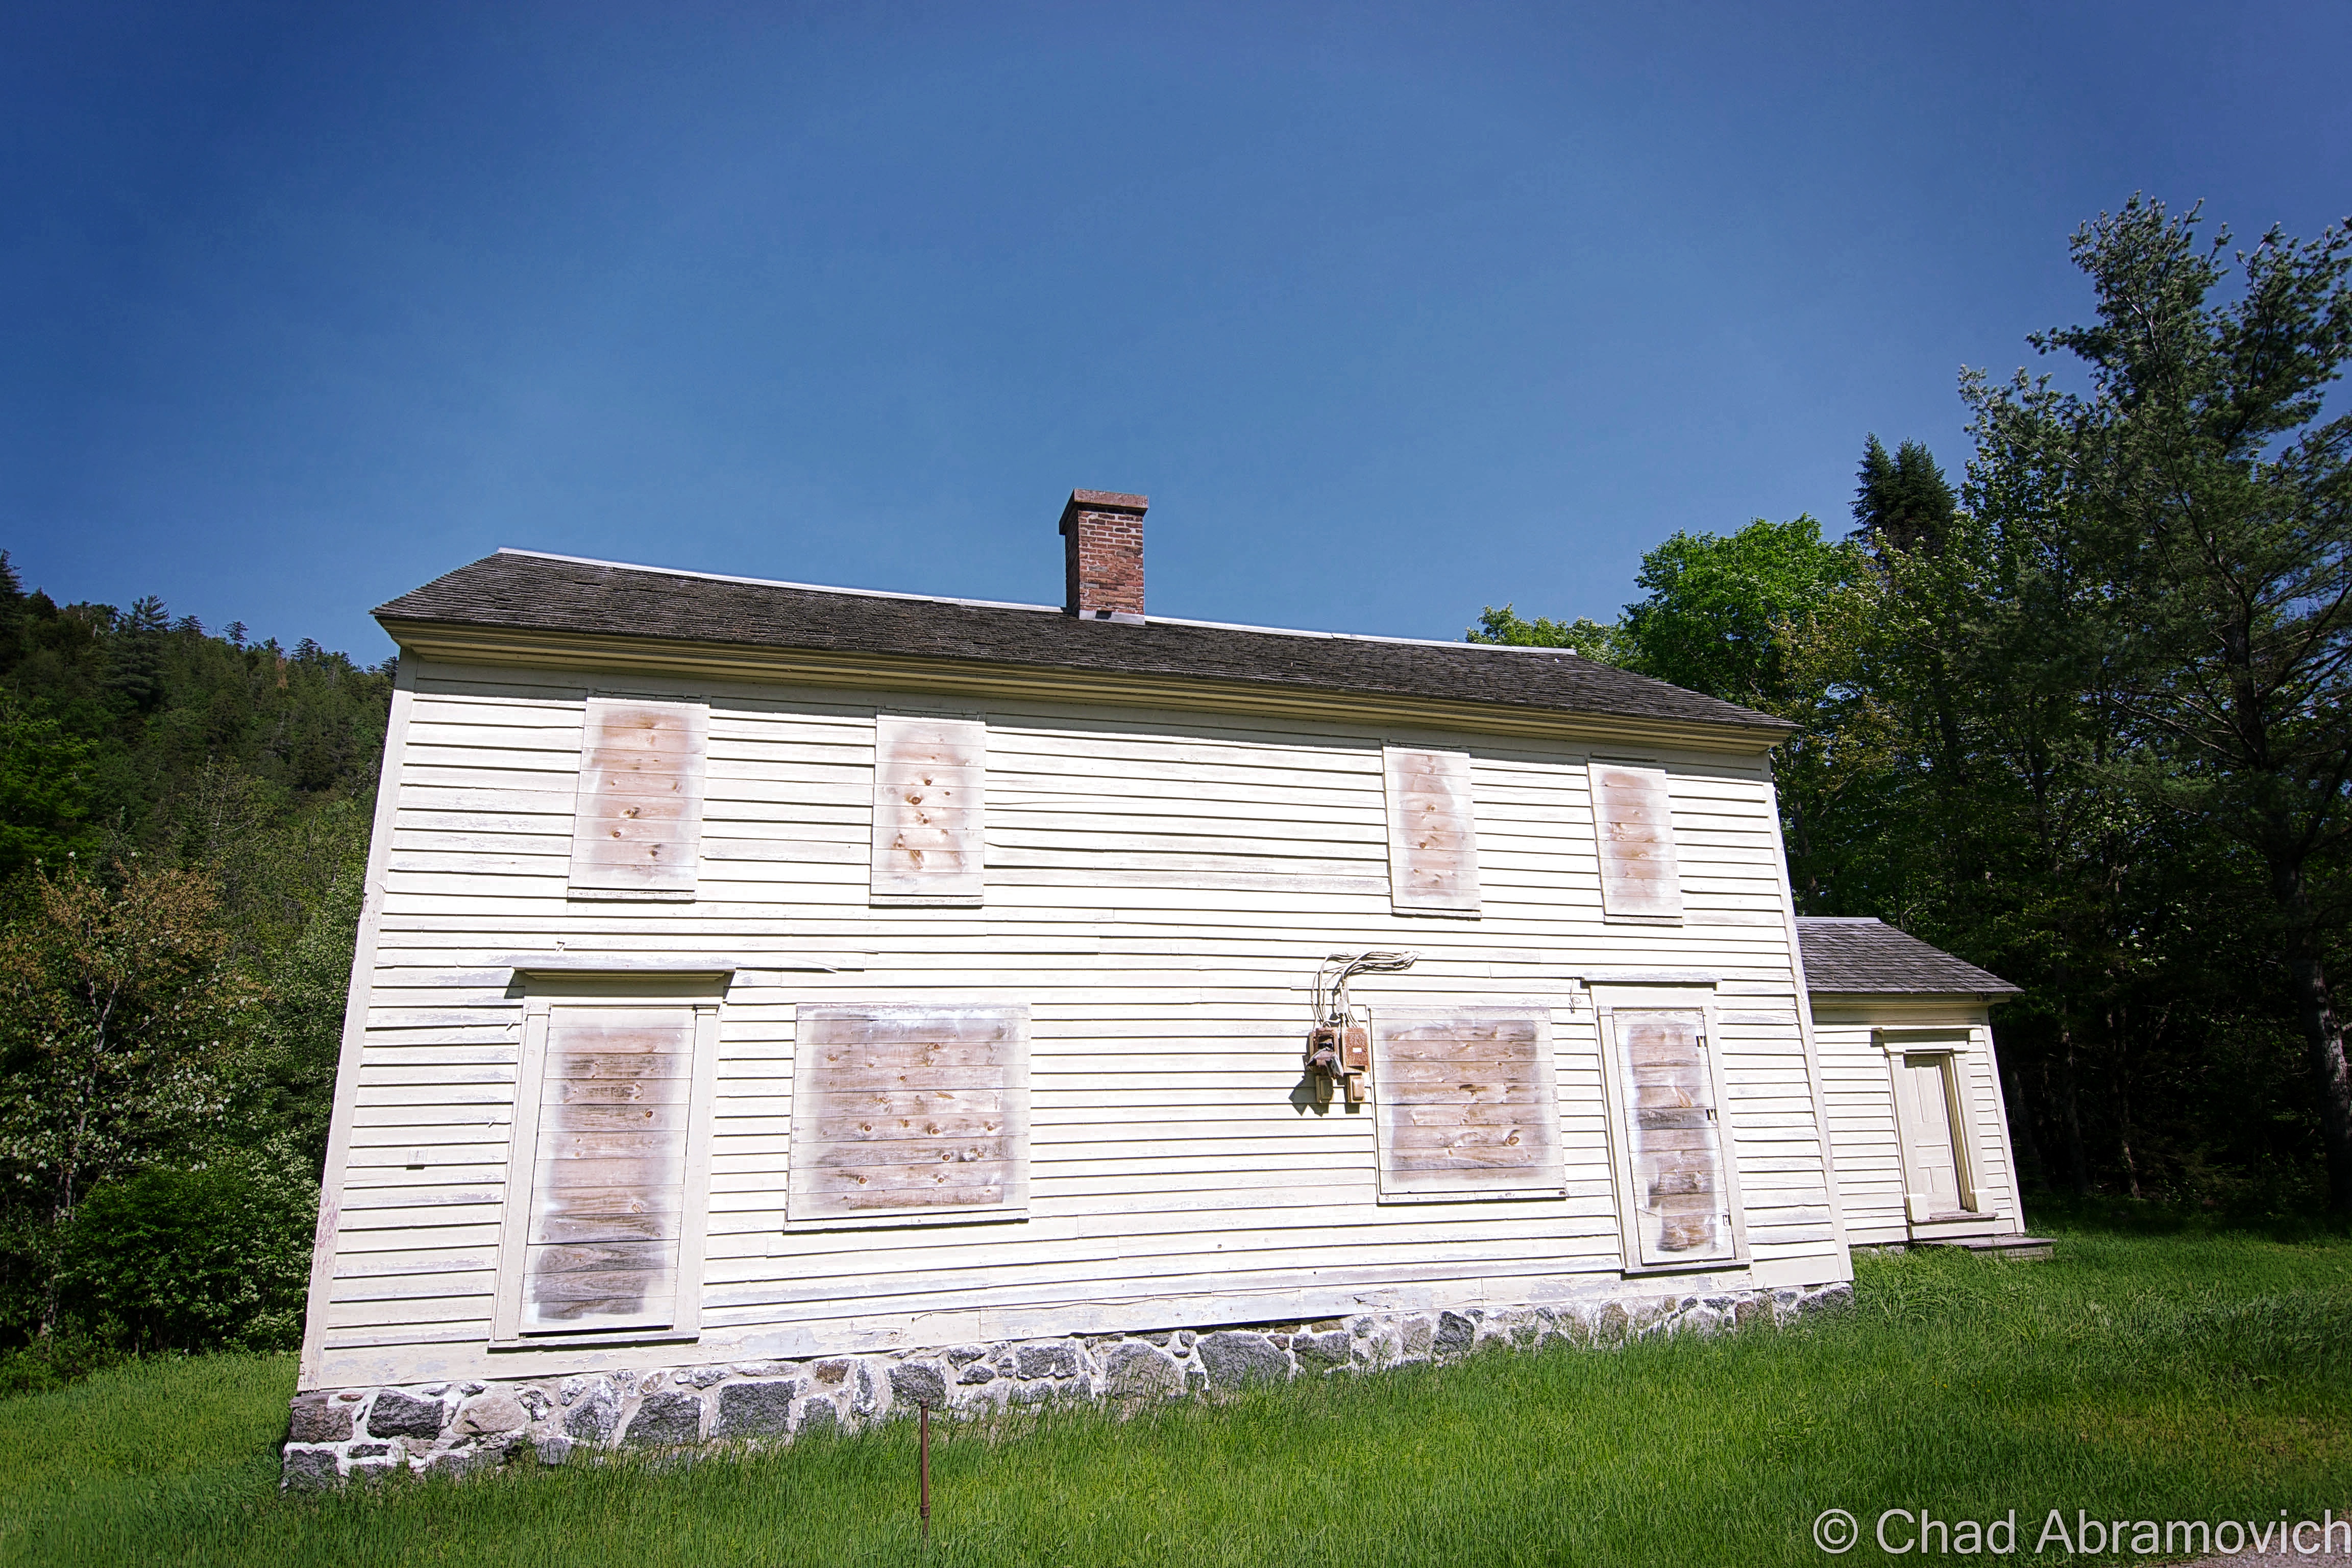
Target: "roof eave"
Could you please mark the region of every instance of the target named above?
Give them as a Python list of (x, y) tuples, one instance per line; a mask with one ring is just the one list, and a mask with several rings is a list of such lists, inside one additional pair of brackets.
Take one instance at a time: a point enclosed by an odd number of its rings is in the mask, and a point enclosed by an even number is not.
[(1755, 723), (1666, 718), (1424, 697), (1328, 686), (1192, 675), (1106, 671), (1079, 667), (697, 640), (622, 632), (584, 633), (394, 614), (387, 604), (374, 616), (406, 656), (446, 663), (546, 668), (585, 672), (625, 668), (761, 682), (944, 691), (971, 696), (1062, 697), (1090, 701), (1427, 725), (1515, 735), (1615, 741), (1645, 740), (1664, 745), (1763, 757), (1798, 728), (1783, 720)]
[(1832, 985), (1808, 984), (1808, 995), (1818, 998), (1867, 1000), (1900, 997), (1938, 998), (1967, 998), (1990, 1005), (2005, 1002), (2023, 994), (2022, 988), (2012, 985), (1991, 989), (1948, 986), (1913, 987), (1881, 986), (1864, 988)]

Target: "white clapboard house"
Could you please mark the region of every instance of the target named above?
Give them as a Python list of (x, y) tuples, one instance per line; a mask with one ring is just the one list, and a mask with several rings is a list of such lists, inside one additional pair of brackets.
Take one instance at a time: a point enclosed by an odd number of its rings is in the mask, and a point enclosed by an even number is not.
[[(492, 1443), (763, 1436), (903, 1405), (1183, 1386), (1674, 1318), (1724, 1323), (1839, 1294), (1853, 1241), (2012, 1234), (2020, 1227), (1983, 1003), (2006, 988), (1981, 972), (1906, 999), (1874, 984), (1858, 928), (1800, 927), (1786, 877), (1769, 762), (1780, 721), (1560, 652), (1241, 627), (1144, 615), (1140, 497), (1079, 491), (1064, 512), (1068, 603), (1047, 607), (822, 588), (503, 551), (380, 608), (401, 653), (339, 1080), (289, 1471), (425, 1460)], [(1809, 1009), (1805, 970), (1828, 955), (1842, 976)]]
[(1875, 920), (1801, 917), (1798, 922), (1841, 1202), (1849, 1241), (1856, 1247), (1947, 1242), (2021, 1257), (2048, 1255), (2048, 1242), (2026, 1237), (1990, 1026), (1990, 1006), (2019, 993), (2016, 986)]

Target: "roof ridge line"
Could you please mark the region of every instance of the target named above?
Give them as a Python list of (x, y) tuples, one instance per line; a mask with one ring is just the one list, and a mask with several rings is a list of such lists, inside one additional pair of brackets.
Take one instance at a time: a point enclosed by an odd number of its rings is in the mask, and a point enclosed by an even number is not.
[[(501, 545), (494, 553), (698, 580), (782, 588), (795, 591), (1064, 615), (1066, 611), (1056, 605), (805, 583), (587, 557)], [(1146, 615), (1147, 623), (1323, 640), (1378, 643), (1511, 654), (1563, 655), (1600, 666), (1601, 662), (1569, 648), (1497, 644), (1223, 622), (1159, 615)]]
[(1059, 606), (1020, 602), (986, 600), (949, 595), (819, 584), (580, 556), (500, 545), (494, 553), (698, 580), (789, 589), (797, 591), (929, 603), (955, 604), (975, 607), (1036, 611), (1058, 615), (1063, 613)]

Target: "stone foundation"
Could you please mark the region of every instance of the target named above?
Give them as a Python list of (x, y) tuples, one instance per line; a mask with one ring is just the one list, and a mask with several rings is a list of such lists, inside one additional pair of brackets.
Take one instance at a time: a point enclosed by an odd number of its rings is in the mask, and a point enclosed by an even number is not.
[(318, 1489), (405, 1468), (460, 1475), (520, 1459), (552, 1465), (607, 1451), (669, 1452), (709, 1445), (758, 1446), (861, 1428), (928, 1405), (948, 1415), (972, 1416), (1064, 1401), (1148, 1402), (1310, 1376), (1456, 1360), (1489, 1345), (1529, 1349), (1554, 1341), (1593, 1346), (1669, 1333), (1713, 1334), (1755, 1324), (1785, 1324), (1803, 1313), (1848, 1304), (1849, 1286), (1622, 1299), (1585, 1304), (1417, 1312), (1370, 1312), (1311, 1322), (1041, 1340), (788, 1361), (761, 1361), (498, 1382), (464, 1382), (312, 1392), (294, 1399), (282, 1472), (288, 1489)]

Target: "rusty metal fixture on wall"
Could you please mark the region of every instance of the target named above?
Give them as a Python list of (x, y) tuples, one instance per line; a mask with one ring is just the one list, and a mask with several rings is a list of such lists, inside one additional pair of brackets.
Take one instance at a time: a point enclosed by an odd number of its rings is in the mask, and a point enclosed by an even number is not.
[(1358, 1020), (1348, 995), (1348, 982), (1358, 974), (1400, 973), (1417, 962), (1417, 953), (1399, 949), (1331, 953), (1318, 964), (1313, 993), (1317, 1023), (1311, 1030), (1302, 1060), (1313, 1081), (1318, 1104), (1328, 1104), (1337, 1085), (1351, 1107), (1363, 1103), (1370, 1055), (1369, 1027)]

